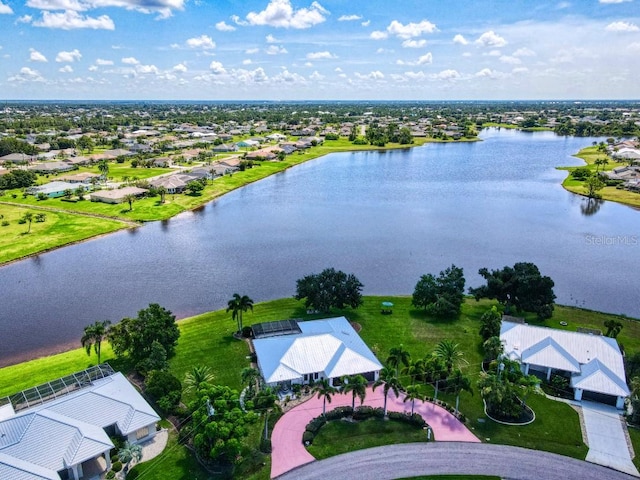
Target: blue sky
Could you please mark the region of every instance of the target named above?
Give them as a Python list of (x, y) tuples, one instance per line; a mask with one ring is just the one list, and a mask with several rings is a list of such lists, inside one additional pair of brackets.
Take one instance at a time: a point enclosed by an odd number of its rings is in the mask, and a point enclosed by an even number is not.
[(408, 100), (487, 99), (640, 99), (640, 0), (583, 0), (561, 1), (529, 0), (351, 0), (0, 0), (0, 99), (140, 99), (215, 100), (404, 99)]

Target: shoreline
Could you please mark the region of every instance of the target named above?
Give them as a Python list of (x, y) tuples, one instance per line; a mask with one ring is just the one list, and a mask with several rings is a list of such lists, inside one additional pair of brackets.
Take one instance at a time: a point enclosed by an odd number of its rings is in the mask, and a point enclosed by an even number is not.
[[(308, 157), (262, 177), (249, 180), (230, 189), (217, 192), (202, 202), (188, 207), (166, 218), (150, 220), (143, 220), (137, 221), (115, 216), (110, 216), (72, 210), (67, 210), (50, 207), (3, 201), (0, 200), (0, 204), (14, 207), (58, 212), (66, 214), (100, 218), (117, 221), (126, 224), (122, 228), (109, 232), (89, 236), (85, 238), (67, 242), (12, 259), (0, 263), (0, 268), (62, 248), (89, 241), (124, 230), (138, 228), (148, 223), (168, 220), (182, 213), (195, 211), (220, 198), (229, 193), (279, 173), (284, 172), (297, 166), (333, 153), (374, 151), (381, 152), (389, 150), (409, 149), (423, 146), (428, 143), (461, 143), (483, 141), (477, 136), (471, 139), (452, 140), (428, 139), (419, 139), (418, 143), (406, 145), (394, 145), (382, 147), (367, 145), (368, 148), (337, 148), (333, 151), (322, 152), (314, 156), (314, 152), (310, 152)], [(257, 164), (259, 165), (252, 168), (260, 168), (261, 164)]]
[[(74, 342), (69, 342), (48, 348), (44, 347), (36, 350), (36, 356), (32, 356), (28, 353), (0, 361), (0, 370), (10, 367), (13, 367), (35, 361), (43, 361), (60, 355), (71, 354), (75, 352), (81, 352), (84, 356), (86, 351), (81, 347), (73, 347)], [(583, 312), (594, 315), (604, 315), (619, 318), (633, 322), (640, 322), (640, 318), (633, 317), (622, 314), (602, 311), (570, 305), (556, 304), (555, 305), (564, 309)], [(218, 314), (226, 309), (222, 309), (205, 311), (180, 318), (176, 316), (176, 323), (179, 325), (193, 321), (199, 317), (206, 315)], [(390, 298), (394, 299), (411, 298), (411, 293), (396, 295), (382, 295), (374, 294), (362, 296), (365, 298)], [(272, 303), (284, 300), (288, 300), (289, 297), (264, 300), (255, 305)], [(91, 363), (96, 358), (92, 355), (86, 356), (87, 362)], [(473, 300), (473, 297), (465, 296), (466, 300)]]

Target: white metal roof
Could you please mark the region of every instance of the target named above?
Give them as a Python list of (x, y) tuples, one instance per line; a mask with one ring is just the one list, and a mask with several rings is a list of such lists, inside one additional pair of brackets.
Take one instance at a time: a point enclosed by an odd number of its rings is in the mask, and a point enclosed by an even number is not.
[(301, 379), (304, 374), (321, 373), (330, 378), (381, 370), (381, 364), (344, 317), (330, 319), (299, 322), (301, 333), (258, 339), (253, 341), (260, 368), (266, 383), (274, 383), (282, 381)]
[[(122, 434), (126, 435), (146, 426), (154, 424), (160, 418), (144, 399), (122, 374), (118, 372), (112, 375), (98, 379), (78, 390), (21, 411), (12, 417), (0, 421), (0, 479), (60, 479), (56, 472), (99, 456), (114, 447), (104, 429), (116, 423)], [(47, 472), (53, 472), (54, 476), (48, 476)]]
[(625, 374), (623, 358), (616, 340), (610, 337), (514, 323), (503, 321), (500, 336), (504, 346), (504, 355), (519, 362), (568, 371), (577, 376), (571, 382), (580, 382), (582, 389), (617, 396), (627, 396), (629, 391), (625, 383)]

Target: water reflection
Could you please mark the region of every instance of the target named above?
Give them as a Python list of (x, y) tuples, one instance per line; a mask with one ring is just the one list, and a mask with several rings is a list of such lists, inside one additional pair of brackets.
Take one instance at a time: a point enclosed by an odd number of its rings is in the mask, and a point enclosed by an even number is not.
[(581, 202), (580, 207), (581, 213), (586, 216), (590, 216), (593, 215), (599, 211), (601, 207), (604, 202), (602, 199), (594, 198), (586, 198)]

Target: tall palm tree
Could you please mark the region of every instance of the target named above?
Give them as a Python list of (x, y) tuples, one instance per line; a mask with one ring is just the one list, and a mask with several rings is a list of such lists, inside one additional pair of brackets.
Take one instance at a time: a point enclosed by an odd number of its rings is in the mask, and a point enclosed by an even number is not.
[(123, 470), (126, 475), (130, 462), (135, 461), (139, 461), (142, 457), (142, 447), (138, 444), (132, 444), (128, 442), (125, 442), (124, 446), (118, 450), (118, 457), (119, 461), (125, 465)]
[(458, 344), (450, 340), (446, 339), (440, 342), (436, 347), (435, 351), (435, 355), (441, 359), (442, 359), (446, 367), (447, 374), (450, 375), (454, 367), (458, 367), (462, 364), (468, 363), (464, 359), (464, 354), (460, 349)]
[(185, 375), (184, 386), (185, 384), (185, 392), (193, 390), (197, 392), (201, 385), (212, 382), (214, 378), (213, 374), (210, 367), (202, 365), (192, 367), (191, 371), (187, 372)]
[(242, 321), (243, 313), (250, 309), (253, 312), (253, 300), (245, 295), (241, 296), (237, 293), (234, 293), (232, 299), (228, 301), (228, 306), (226, 312), (232, 311), (232, 319), (237, 321), (238, 332), (242, 333), (243, 326)]
[(399, 373), (399, 368), (400, 364), (407, 366), (410, 360), (410, 353), (401, 345), (391, 348), (389, 355), (387, 359), (387, 364), (392, 367), (396, 369), (396, 377)]
[(100, 364), (101, 354), (101, 343), (107, 337), (108, 327), (111, 323), (108, 319), (103, 321), (97, 321), (93, 324), (89, 325), (84, 328), (84, 334), (81, 339), (82, 346), (86, 349), (87, 355), (90, 355), (92, 345), (98, 358), (98, 364)]
[(452, 392), (456, 394), (456, 398), (455, 413), (458, 414), (459, 400), (459, 396), (462, 391), (467, 391), (473, 395), (473, 390), (471, 386), (471, 382), (469, 378), (464, 375), (460, 369), (456, 369), (451, 376), (447, 378), (447, 388), (450, 388)]
[(137, 197), (133, 194), (128, 194), (123, 197), (123, 200), (128, 203), (129, 207), (129, 211), (132, 211), (132, 203), (137, 200)]
[(97, 165), (100, 173), (105, 180), (106, 180), (109, 172), (109, 165), (107, 161), (108, 160), (101, 160)]
[(410, 385), (406, 387), (405, 392), (405, 396), (403, 402), (411, 401), (411, 416), (414, 412), (415, 400), (424, 400), (424, 396), (420, 390), (420, 386), (413, 384), (415, 385)]
[(413, 361), (410, 361), (408, 365), (403, 368), (401, 372), (402, 374), (410, 376), (411, 380), (411, 384), (415, 384), (416, 381), (424, 375), (425, 367), (425, 363), (423, 359), (418, 359)]
[(387, 400), (389, 391), (392, 391), (397, 397), (403, 388), (394, 371), (388, 367), (384, 367), (380, 370), (378, 378), (373, 385), (373, 392), (378, 386), (383, 386), (384, 400), (384, 404), (383, 408), (384, 412), (384, 417), (387, 417)]
[(332, 397), (336, 392), (337, 394), (337, 389), (331, 385), (327, 379), (323, 378), (324, 379), (320, 379), (313, 383), (312, 388), (312, 393), (317, 395), (317, 399), (323, 398), (323, 410), (322, 414), (325, 415), (326, 411), (326, 402), (331, 403)]
[(366, 394), (367, 381), (364, 376), (360, 375), (356, 375), (354, 376), (347, 376), (342, 379), (343, 383), (342, 390), (341, 388), (342, 393), (352, 393), (352, 409), (356, 410), (355, 409), (355, 401), (356, 397), (360, 398), (361, 404), (362, 405), (364, 401)]
[(28, 222), (28, 231), (25, 233), (30, 233), (31, 225), (34, 218), (34, 214), (32, 212), (28, 212), (24, 214), (23, 219), (24, 221)]
[(427, 383), (433, 383), (435, 392), (433, 398), (437, 400), (439, 385), (440, 380), (443, 378), (443, 375), (446, 371), (446, 367), (442, 359), (434, 354), (433, 354), (424, 358), (424, 381)]
[(160, 196), (160, 203), (163, 204), (165, 203), (165, 199), (167, 191), (166, 187), (162, 186), (157, 187), (157, 191)]

